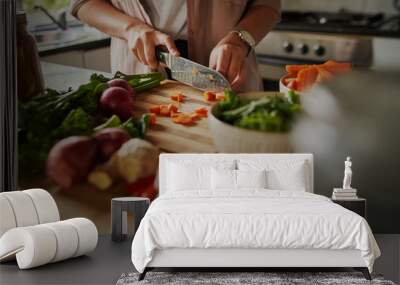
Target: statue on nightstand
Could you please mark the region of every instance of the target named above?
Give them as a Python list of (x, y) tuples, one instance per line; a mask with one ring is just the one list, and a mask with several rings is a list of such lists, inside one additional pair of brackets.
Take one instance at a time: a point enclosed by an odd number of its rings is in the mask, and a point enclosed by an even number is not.
[(351, 165), (352, 167), (351, 157), (347, 157), (346, 161), (345, 162), (344, 181), (343, 179), (343, 189), (352, 189), (351, 184), (352, 176), (352, 172)]

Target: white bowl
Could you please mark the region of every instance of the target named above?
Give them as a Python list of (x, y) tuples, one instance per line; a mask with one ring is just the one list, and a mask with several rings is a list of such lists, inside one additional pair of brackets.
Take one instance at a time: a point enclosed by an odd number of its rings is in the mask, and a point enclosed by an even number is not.
[[(292, 152), (292, 148), (289, 139), (289, 133), (279, 133), (259, 131), (237, 127), (224, 122), (218, 119), (215, 115), (218, 108), (218, 102), (212, 106), (208, 121), (210, 131), (217, 151), (223, 153), (285, 153)], [(241, 97), (246, 97), (250, 99), (256, 99), (276, 93), (273, 92), (252, 92), (250, 93), (243, 93), (238, 95)]]
[[(279, 81), (279, 91), (285, 94), (286, 94), (291, 90), (293, 89), (288, 88), (283, 82), (284, 79), (290, 76), (288, 75), (286, 75), (282, 77), (281, 78)], [(296, 92), (296, 94), (300, 94), (300, 92), (294, 90), (292, 90)]]

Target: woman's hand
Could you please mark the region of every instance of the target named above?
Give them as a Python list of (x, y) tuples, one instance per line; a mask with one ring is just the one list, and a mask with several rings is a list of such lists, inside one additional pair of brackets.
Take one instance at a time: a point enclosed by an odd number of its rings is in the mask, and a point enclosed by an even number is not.
[(140, 25), (135, 25), (127, 29), (125, 33), (125, 38), (128, 44), (128, 48), (132, 51), (140, 62), (148, 66), (152, 69), (156, 69), (158, 66), (158, 62), (156, 58), (155, 50), (156, 46), (161, 45), (167, 47), (168, 51), (175, 56), (179, 56), (179, 52), (172, 37), (168, 35), (158, 31), (151, 27), (145, 24), (138, 24)]
[(244, 63), (247, 56), (248, 51), (248, 47), (240, 38), (236, 33), (231, 32), (221, 40), (211, 52), (209, 66), (219, 72), (227, 78), (230, 83), (233, 90), (238, 90), (244, 82), (246, 74), (245, 73)]

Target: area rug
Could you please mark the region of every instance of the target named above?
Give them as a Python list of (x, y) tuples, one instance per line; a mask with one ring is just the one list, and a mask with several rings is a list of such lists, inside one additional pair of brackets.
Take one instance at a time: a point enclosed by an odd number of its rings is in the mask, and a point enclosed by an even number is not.
[(382, 276), (378, 275), (373, 275), (373, 281), (366, 280), (361, 273), (357, 272), (148, 272), (144, 280), (138, 281), (138, 273), (131, 273), (123, 274), (115, 285), (139, 285), (153, 284), (162, 285), (166, 284), (173, 285), (199, 284), (226, 285), (245, 285), (249, 284), (254, 285), (260, 284), (273, 285), (295, 285), (302, 284), (351, 285), (365, 284), (372, 285), (396, 285), (392, 281), (384, 280)]

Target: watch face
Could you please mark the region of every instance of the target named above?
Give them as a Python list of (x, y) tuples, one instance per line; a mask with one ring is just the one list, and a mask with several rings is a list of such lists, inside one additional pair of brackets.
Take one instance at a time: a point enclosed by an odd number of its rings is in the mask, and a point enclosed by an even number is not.
[(243, 38), (243, 40), (247, 42), (251, 47), (254, 47), (255, 45), (255, 41), (251, 35), (251, 34), (244, 30), (240, 31), (240, 32)]

